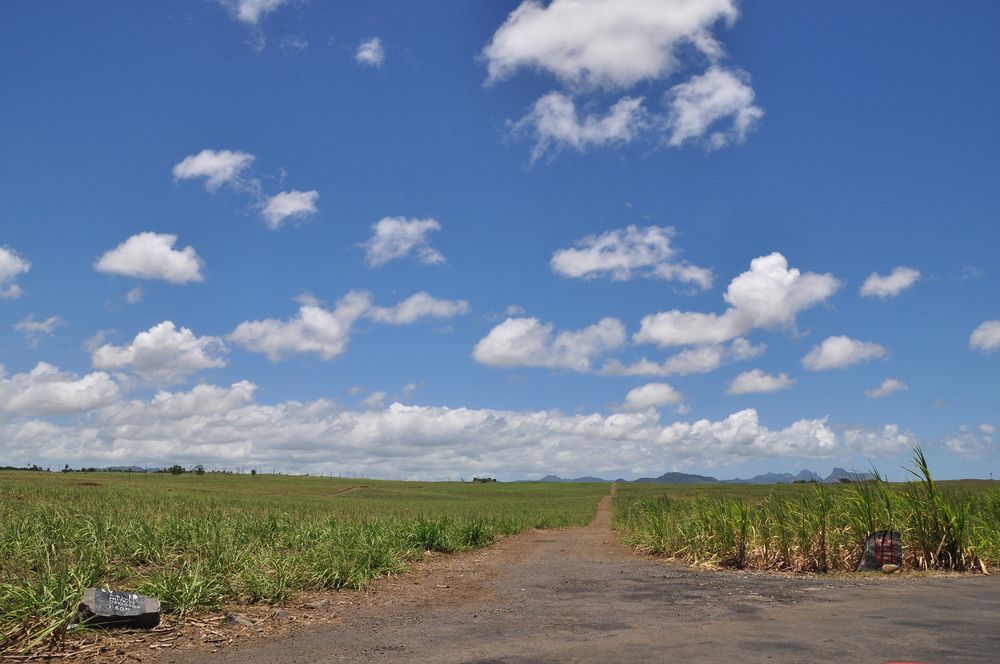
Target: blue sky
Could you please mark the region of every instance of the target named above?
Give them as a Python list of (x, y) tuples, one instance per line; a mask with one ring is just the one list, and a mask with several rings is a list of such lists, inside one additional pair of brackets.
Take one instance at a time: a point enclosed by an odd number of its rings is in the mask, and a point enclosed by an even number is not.
[(756, 3), (619, 0), (483, 3), (325, 3), (314, 0), (195, 0), (166, 3), (8, 3), (0, 11), (0, 141), (0, 365), (0, 465), (206, 464), (428, 479), (491, 474), (507, 480), (553, 474), (634, 477), (678, 470), (725, 476), (875, 464), (897, 479), (911, 444), (920, 444), (943, 477), (986, 477), (998, 467), (1000, 380), (999, 90), (992, 83), (1000, 52), (993, 34), (1000, 12), (992, 3)]

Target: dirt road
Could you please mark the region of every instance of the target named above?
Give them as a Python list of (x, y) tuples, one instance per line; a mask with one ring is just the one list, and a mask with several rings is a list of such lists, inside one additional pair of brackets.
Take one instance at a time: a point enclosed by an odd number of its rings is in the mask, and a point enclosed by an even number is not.
[(1000, 578), (979, 576), (823, 577), (703, 571), (637, 556), (617, 542), (609, 530), (610, 495), (602, 501), (596, 520), (587, 528), (535, 532), (511, 539), (488, 551), (457, 557), (378, 585), (354, 606), (342, 607), (335, 624), (307, 630), (278, 641), (244, 643), (213, 654), (164, 653), (167, 662), (305, 663), (310, 662), (739, 662), (1000, 662)]

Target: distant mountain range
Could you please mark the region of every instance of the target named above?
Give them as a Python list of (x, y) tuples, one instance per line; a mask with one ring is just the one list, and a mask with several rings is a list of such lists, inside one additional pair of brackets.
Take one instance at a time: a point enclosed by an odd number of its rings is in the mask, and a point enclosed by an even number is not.
[[(758, 475), (748, 479), (732, 479), (722, 480), (709, 476), (676, 472), (668, 472), (658, 477), (652, 478), (641, 478), (631, 481), (620, 478), (614, 481), (622, 483), (657, 484), (684, 484), (713, 483), (740, 484), (769, 484), (792, 483), (796, 481), (832, 483), (838, 482), (844, 479), (859, 481), (874, 479), (873, 475), (869, 473), (850, 472), (842, 468), (835, 467), (825, 479), (814, 471), (804, 470), (794, 475), (790, 473), (769, 473)], [(547, 475), (536, 482), (566, 483), (573, 482), (609, 482), (613, 481), (595, 477), (582, 477), (570, 479), (564, 479), (554, 475)]]

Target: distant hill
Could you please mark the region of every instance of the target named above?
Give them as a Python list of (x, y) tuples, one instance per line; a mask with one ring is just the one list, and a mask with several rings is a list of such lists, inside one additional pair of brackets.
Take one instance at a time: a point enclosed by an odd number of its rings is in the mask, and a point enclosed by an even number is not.
[(717, 483), (720, 481), (714, 477), (683, 473), (677, 472), (668, 472), (656, 478), (641, 478), (636, 480), (632, 483), (643, 484), (649, 484), (653, 483), (666, 484), (685, 484), (708, 483)]
[(794, 476), (790, 473), (767, 473), (755, 476), (748, 479), (738, 479), (722, 480), (723, 483), (767, 484), (791, 483), (796, 481), (817, 482), (824, 481), (820, 475), (810, 470), (803, 470)]
[(823, 481), (828, 483), (841, 481), (841, 479), (848, 479), (852, 481), (866, 481), (875, 479), (874, 475), (870, 473), (849, 472), (844, 469), (839, 467), (835, 467), (827, 478)]
[[(834, 483), (844, 478), (854, 481), (864, 481), (874, 479), (873, 475), (869, 473), (850, 472), (836, 466), (827, 478), (807, 469), (803, 470), (796, 474), (786, 473), (768, 473), (757, 475), (748, 479), (735, 479), (719, 480), (714, 477), (676, 472), (668, 472), (656, 478), (645, 477), (634, 480), (625, 480), (620, 478), (614, 481), (621, 483), (652, 484), (697, 484), (701, 483), (754, 484), (775, 484), (792, 483), (796, 481)], [(555, 483), (590, 482), (609, 482), (613, 481), (595, 477), (584, 477), (565, 479), (555, 475), (548, 475), (536, 481)]]

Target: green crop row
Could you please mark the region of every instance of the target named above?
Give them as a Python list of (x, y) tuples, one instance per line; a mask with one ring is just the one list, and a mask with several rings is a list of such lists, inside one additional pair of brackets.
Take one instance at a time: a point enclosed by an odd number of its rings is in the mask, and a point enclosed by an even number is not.
[(59, 639), (73, 620), (83, 590), (93, 585), (132, 590), (160, 598), (168, 611), (180, 617), (233, 602), (283, 603), (300, 591), (362, 587), (376, 577), (397, 573), (429, 551), (454, 552), (488, 545), (498, 538), (532, 528), (580, 525), (592, 519), (605, 485), (560, 486), (521, 484), (408, 483), (263, 476), (188, 476), (63, 473), (0, 473), (0, 651), (24, 652)]
[(934, 480), (921, 449), (914, 449), (912, 482), (889, 484), (874, 471), (875, 479), (834, 485), (800, 484), (777, 486), (719, 485), (654, 489), (632, 485), (620, 490), (611, 522), (628, 544), (641, 551), (690, 561), (742, 568), (823, 572), (856, 569), (868, 534), (880, 530), (896, 530), (902, 533), (904, 564), (912, 568), (981, 571), (1000, 565), (1000, 491), (985, 483), (940, 483)]

